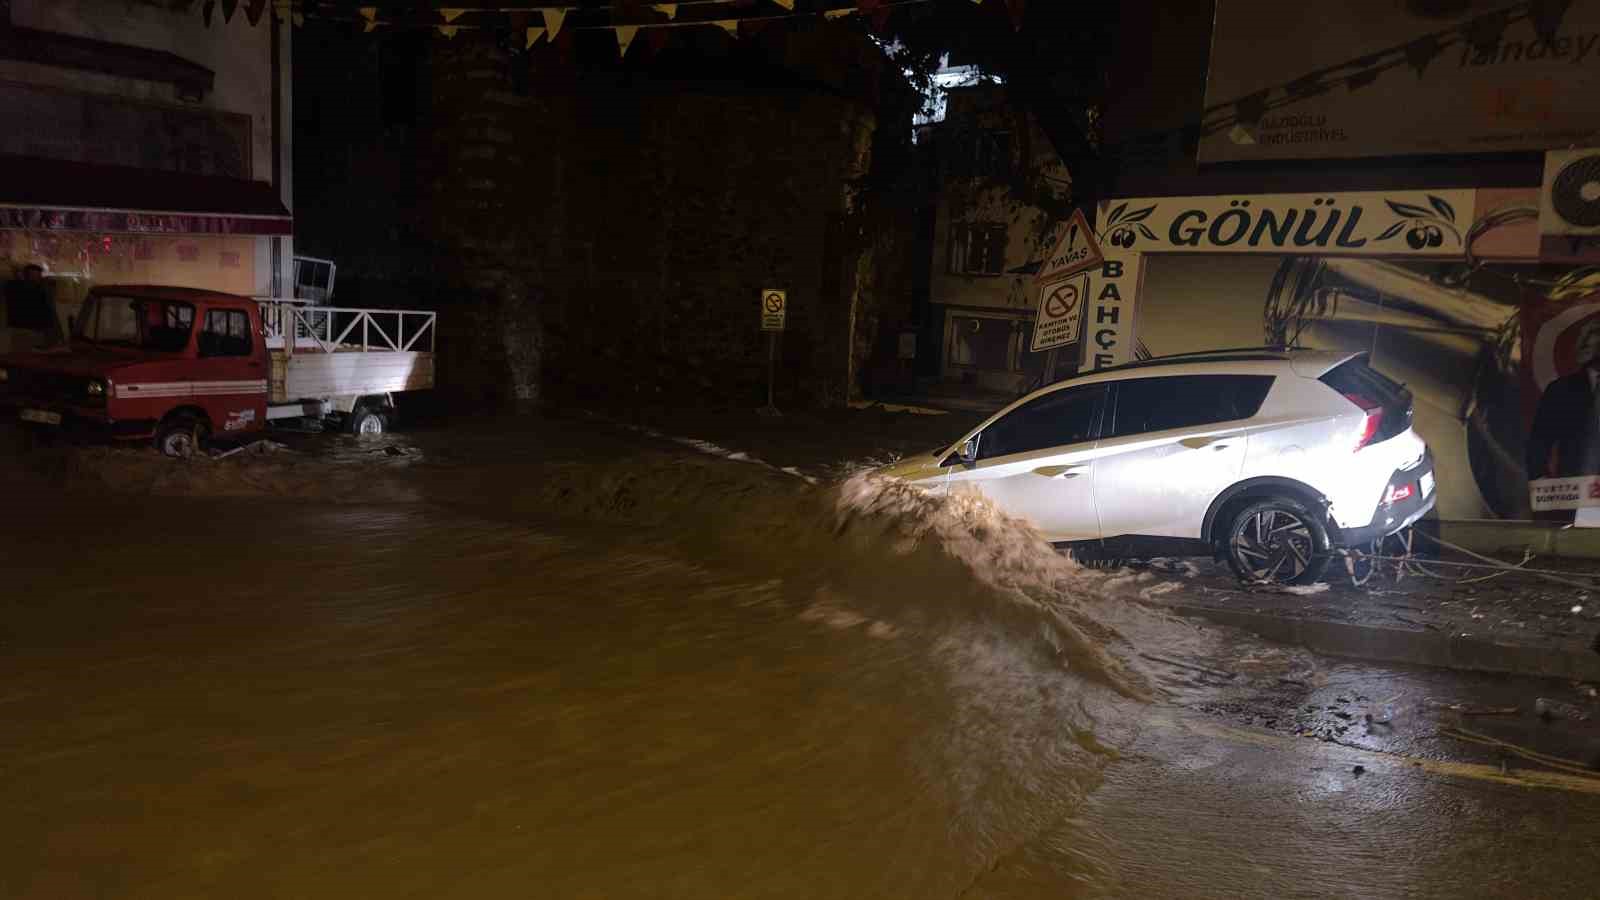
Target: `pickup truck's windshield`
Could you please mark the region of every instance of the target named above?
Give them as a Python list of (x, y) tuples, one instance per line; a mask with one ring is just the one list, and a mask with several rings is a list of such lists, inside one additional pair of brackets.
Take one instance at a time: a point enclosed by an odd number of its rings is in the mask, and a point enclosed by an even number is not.
[(85, 299), (76, 323), (75, 338), (89, 342), (133, 347), (158, 352), (181, 352), (187, 345), (195, 318), (195, 309), (191, 304), (171, 300), (135, 299), (106, 294), (95, 294)]

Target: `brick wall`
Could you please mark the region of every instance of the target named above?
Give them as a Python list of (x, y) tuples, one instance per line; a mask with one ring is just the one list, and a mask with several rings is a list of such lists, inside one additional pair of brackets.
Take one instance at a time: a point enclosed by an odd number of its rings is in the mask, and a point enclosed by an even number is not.
[[(491, 404), (555, 402), (757, 404), (764, 401), (765, 345), (757, 327), (757, 296), (766, 287), (788, 288), (792, 311), (781, 345), (780, 405), (833, 405), (848, 399), (885, 304), (899, 311), (910, 303), (904, 267), (910, 220), (859, 188), (884, 143), (909, 137), (908, 118), (885, 116), (847, 91), (800, 79), (594, 70), (508, 51), (491, 36), (380, 39), (308, 29), (297, 41), (297, 246), (340, 262), (339, 303), (431, 306), (441, 310), (440, 381), (448, 394)], [(785, 65), (805, 56), (790, 46)]]

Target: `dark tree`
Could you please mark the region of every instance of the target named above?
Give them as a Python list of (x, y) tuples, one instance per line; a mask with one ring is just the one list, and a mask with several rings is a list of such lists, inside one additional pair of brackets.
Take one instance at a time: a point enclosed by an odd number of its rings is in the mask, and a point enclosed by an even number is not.
[[(1097, 126), (1107, 99), (1107, 73), (1116, 45), (1117, 5), (993, 0), (977, 5), (967, 0), (946, 1), (892, 8), (880, 32), (918, 88), (928, 88), (941, 60), (947, 56), (951, 65), (972, 65), (1003, 80), (1008, 104), (1019, 113), (1032, 115), (1073, 177), (1072, 205), (1092, 207), (1111, 176)], [(1022, 172), (1038, 148), (1028, 146), (1026, 137), (1032, 129), (1018, 128)], [(1049, 198), (1041, 198), (1040, 207), (1050, 208)], [(1030, 193), (1027, 184), (1016, 187)]]

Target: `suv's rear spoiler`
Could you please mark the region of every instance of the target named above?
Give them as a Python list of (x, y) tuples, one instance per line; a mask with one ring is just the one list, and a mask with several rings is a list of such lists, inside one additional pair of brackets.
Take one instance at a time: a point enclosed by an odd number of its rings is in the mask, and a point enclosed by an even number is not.
[(1357, 357), (1364, 358), (1368, 355), (1364, 352), (1332, 351), (1297, 351), (1290, 354), (1291, 367), (1297, 375), (1307, 378), (1318, 378), (1337, 367)]

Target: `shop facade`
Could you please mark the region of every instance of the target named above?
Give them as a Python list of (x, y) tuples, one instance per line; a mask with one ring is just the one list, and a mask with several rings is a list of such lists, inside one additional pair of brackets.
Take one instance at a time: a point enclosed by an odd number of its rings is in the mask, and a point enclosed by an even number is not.
[(1541, 3), (1428, 11), (1355, 3), (1312, 24), (1272, 4), (1250, 0), (1217, 0), (1203, 105), (1182, 154), (1170, 153), (1164, 165), (1129, 168), (1096, 211), (1095, 228), (1106, 264), (1091, 273), (1080, 363), (1087, 370), (1119, 365), (1139, 357), (1230, 347), (1277, 345), (1367, 353), (1376, 368), (1408, 386), (1416, 397), (1414, 426), (1434, 449), (1439, 479), (1438, 516), (1447, 520), (1528, 518), (1531, 514), (1528, 481), (1560, 461), (1541, 458), (1547, 437), (1532, 437), (1540, 400), (1551, 383), (1584, 367), (1584, 333), (1600, 330), (1600, 151), (1600, 111), (1570, 98), (1592, 95), (1593, 67), (1574, 67), (1575, 54), (1600, 32), (1600, 2), (1575, 2), (1553, 17)]
[(242, 7), (228, 20), (175, 5), (107, 0), (11, 0), (8, 21), (0, 24), (0, 117), (19, 126), (0, 133), (0, 278), (12, 280), (42, 273), (63, 324), (89, 286), (112, 283), (168, 284), (256, 296), (282, 296), (289, 292), (293, 251), (290, 205), (289, 28), (257, 3), (253, 22)]

